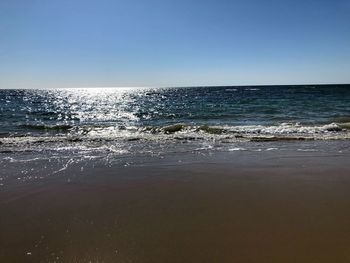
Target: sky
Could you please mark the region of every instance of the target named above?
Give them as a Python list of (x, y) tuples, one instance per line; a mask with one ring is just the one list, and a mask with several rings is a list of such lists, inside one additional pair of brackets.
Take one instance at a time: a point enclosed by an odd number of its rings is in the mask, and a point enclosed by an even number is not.
[(0, 0), (0, 88), (47, 88), (70, 87), (109, 87), (146, 86), (157, 87), (180, 86), (245, 85), (343, 83), (350, 83), (350, 0), (175, 0), (36, 0)]

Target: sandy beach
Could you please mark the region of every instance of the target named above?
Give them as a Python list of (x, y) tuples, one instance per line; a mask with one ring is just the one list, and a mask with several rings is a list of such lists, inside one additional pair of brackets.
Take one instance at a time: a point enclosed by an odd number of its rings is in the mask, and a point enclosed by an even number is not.
[(75, 0), (62, 1), (0, 0), (0, 263), (350, 263), (350, 0), (320, 1), (290, 0), (283, 1), (239, 0), (116, 1), (106, 0), (93, 1)]
[[(0, 193), (0, 262), (197, 262), (350, 262), (350, 223), (350, 180), (349, 155), (311, 152), (236, 152), (228, 153), (200, 154), (170, 154), (162, 158), (152, 157), (140, 159), (134, 165), (116, 164), (108, 167), (100, 164), (82, 170), (80, 165), (74, 165), (57, 176), (23, 182), (14, 181), (2, 187)], [(8, 167), (8, 174), (16, 172)]]

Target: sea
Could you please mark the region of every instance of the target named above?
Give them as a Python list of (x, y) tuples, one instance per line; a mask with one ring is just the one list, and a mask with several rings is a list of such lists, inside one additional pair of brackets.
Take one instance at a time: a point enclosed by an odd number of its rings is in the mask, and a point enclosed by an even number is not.
[(161, 156), (167, 154), (189, 152), (209, 154), (218, 151), (254, 151), (258, 152), (291, 150), (298, 151), (331, 151), (340, 152), (349, 151), (350, 127), (350, 85), (290, 85), (286, 86), (244, 86), (145, 88), (91, 88), (0, 90), (0, 166), (6, 167), (9, 163), (24, 163), (42, 159), (64, 159), (70, 162), (99, 159), (107, 163), (121, 160), (126, 156)]

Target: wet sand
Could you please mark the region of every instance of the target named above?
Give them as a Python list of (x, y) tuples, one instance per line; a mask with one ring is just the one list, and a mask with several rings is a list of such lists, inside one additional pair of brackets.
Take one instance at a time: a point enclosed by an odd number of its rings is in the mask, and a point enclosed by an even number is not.
[[(72, 167), (60, 175), (50, 178), (6, 185), (0, 188), (0, 262), (7, 262), (180, 262), (267, 262), (350, 262), (350, 168), (348, 155), (331, 155), (324, 153), (276, 153), (272, 151), (264, 154), (247, 152), (227, 153), (216, 153), (212, 155), (173, 155), (160, 159), (150, 158), (136, 165), (116, 165), (109, 167), (101, 165), (81, 171), (80, 166)], [(7, 170), (10, 174), (16, 171)]]

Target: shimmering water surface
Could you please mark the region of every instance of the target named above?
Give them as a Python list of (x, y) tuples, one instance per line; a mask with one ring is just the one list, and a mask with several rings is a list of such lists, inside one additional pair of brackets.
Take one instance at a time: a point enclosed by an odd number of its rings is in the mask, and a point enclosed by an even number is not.
[[(274, 150), (283, 148), (281, 142), (287, 142), (298, 150), (314, 150), (313, 141), (347, 141), (350, 137), (350, 85), (323, 85), (321, 86), (276, 86), (254, 87), (205, 87), (181, 88), (100, 88), (45, 90), (0, 90), (0, 144), (1, 162), (38, 158), (52, 158), (61, 156), (90, 158), (112, 156), (145, 154), (158, 155), (171, 152), (198, 151)], [(300, 141), (309, 141), (305, 148)]]

